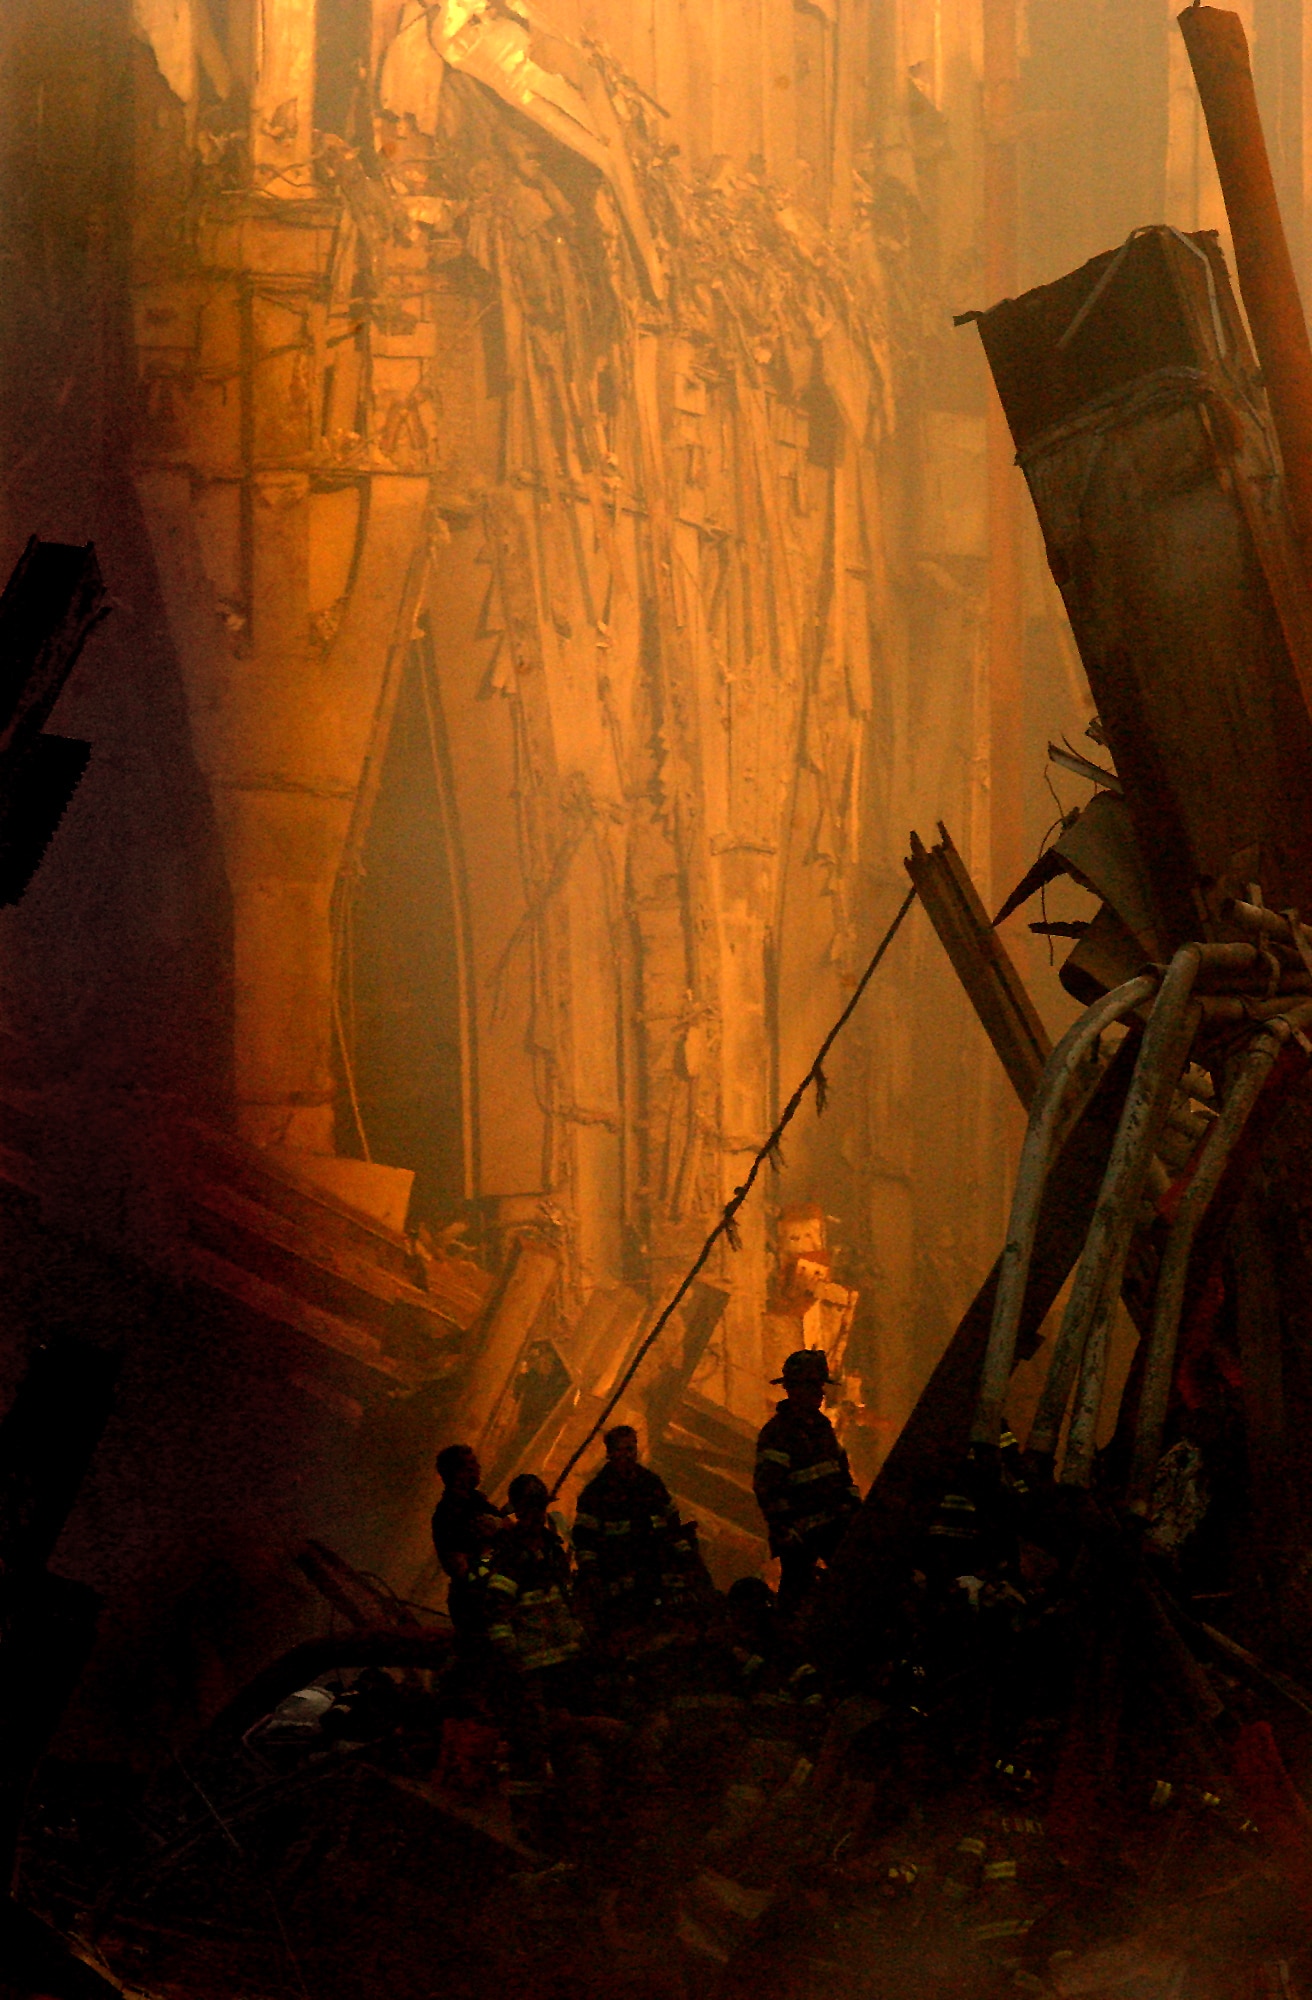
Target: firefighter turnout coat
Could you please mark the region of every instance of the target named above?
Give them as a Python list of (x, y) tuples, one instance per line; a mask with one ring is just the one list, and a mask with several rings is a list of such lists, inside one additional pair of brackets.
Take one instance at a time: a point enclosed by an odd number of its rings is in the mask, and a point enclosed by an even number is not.
[(786, 1548), (831, 1541), (860, 1505), (860, 1495), (852, 1479), (847, 1457), (828, 1418), (822, 1412), (796, 1408), (785, 1399), (776, 1405), (776, 1413), (759, 1432), (754, 1479), (755, 1496), (768, 1525), (771, 1550), (776, 1554)]

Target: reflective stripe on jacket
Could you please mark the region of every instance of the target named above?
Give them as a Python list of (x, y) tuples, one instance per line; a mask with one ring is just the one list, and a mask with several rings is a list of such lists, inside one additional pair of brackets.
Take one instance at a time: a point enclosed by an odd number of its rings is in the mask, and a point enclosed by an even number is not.
[(602, 1598), (621, 1598), (644, 1589), (659, 1595), (666, 1572), (671, 1569), (681, 1528), (678, 1512), (662, 1479), (647, 1467), (639, 1466), (626, 1476), (618, 1475), (608, 1464), (591, 1480), (580, 1495), (572, 1537), (581, 1577), (598, 1584)]
[(517, 1526), (505, 1532), (499, 1540), (487, 1585), (488, 1637), (527, 1671), (539, 1670), (576, 1656), (582, 1650), (583, 1633), (571, 1609), (569, 1559), (555, 1530), (547, 1526), (538, 1547), (533, 1547), (522, 1529)]
[(753, 1491), (774, 1539), (792, 1532), (804, 1537), (845, 1518), (860, 1505), (860, 1495), (852, 1479), (848, 1461), (828, 1418), (821, 1412), (793, 1408), (785, 1398), (758, 1436)]

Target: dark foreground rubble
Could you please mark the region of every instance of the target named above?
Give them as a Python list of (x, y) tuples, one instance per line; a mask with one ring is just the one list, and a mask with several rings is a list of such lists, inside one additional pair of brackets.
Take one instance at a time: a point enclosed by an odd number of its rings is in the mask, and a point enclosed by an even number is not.
[(551, 1778), (528, 1783), (485, 1695), (442, 1627), (327, 1647), (398, 1663), (334, 1667), (296, 1686), (311, 1649), (268, 1675), (183, 1754), (163, 1760), (152, 1777), (48, 1761), (40, 1772), (20, 1863), (21, 1896), (126, 1991), (179, 2000), (321, 2000), (600, 1996), (685, 2000), (853, 1994), (864, 2000), (968, 2000), (1025, 1993), (1107, 2000), (1233, 2000), (1304, 1993), (1312, 1960), (1312, 1837), (1297, 1789), (1307, 1760), (1312, 1697), (1221, 1634), (1229, 1578), (1202, 1541), (1193, 1565), (1149, 1542), (1136, 1552), (1096, 1500), (980, 1478), (972, 1491), (942, 1497), (883, 1606), (880, 1643), (859, 1672), (823, 1681), (798, 1634), (776, 1633), (756, 1655), (718, 1597), (691, 1620), (592, 1661), (586, 1701), (552, 1715)]

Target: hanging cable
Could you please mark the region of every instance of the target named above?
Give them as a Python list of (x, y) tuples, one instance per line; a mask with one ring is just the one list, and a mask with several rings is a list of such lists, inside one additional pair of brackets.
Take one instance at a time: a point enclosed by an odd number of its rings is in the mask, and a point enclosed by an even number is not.
[(823, 1065), (835, 1041), (851, 1017), (916, 898), (914, 885), (908, 892), (848, 1002), (822, 1042), (815, 1059), (789, 1099), (769, 1137), (756, 1154), (744, 1182), (737, 1187), (688, 1272), (639, 1347), (601, 1412), (554, 1482), (549, 1498), (554, 1502), (573, 1469), (607, 1423), (647, 1355), (705, 1267), (718, 1241), (723, 1237), (735, 1251), (739, 1246), (736, 1217), (765, 1163), (778, 1165), (781, 1140), (812, 1084), (815, 1088), (817, 1112), (823, 1112), (827, 1098), (827, 1082)]

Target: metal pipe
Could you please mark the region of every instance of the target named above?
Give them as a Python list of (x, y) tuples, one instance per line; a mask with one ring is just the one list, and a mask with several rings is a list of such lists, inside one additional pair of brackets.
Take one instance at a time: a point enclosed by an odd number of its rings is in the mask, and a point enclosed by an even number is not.
[(1222, 917), (1251, 932), (1271, 937), (1292, 946), (1295, 941), (1293, 930), (1288, 918), (1285, 914), (1259, 906), (1238, 898), (1233, 898), (1226, 901), (1222, 909)]
[[(1223, 906), (1222, 915), (1250, 932), (1273, 940), (1285, 949), (1286, 955), (1279, 981), (1279, 991), (1286, 992), (1305, 985), (1312, 972), (1312, 930), (1300, 921), (1296, 909), (1280, 913), (1237, 899), (1232, 899)], [(1290, 969), (1289, 956), (1296, 957), (1298, 964)]]
[(1255, 946), (1247, 942), (1228, 942), (1224, 943), (1197, 943), (1184, 946), (1176, 955), (1176, 960), (1187, 952), (1197, 952), (1199, 961), (1196, 975), (1218, 972), (1241, 974), (1250, 970), (1257, 963), (1259, 954)]
[[(1029, 862), (1022, 806), (1025, 763), (1023, 677), (1024, 632), (1022, 483), (1015, 464), (1015, 448), (999, 397), (990, 382), (985, 409), (985, 487), (987, 518), (986, 639), (989, 690), (990, 860), (992, 882), (999, 886), (1017, 881)], [(983, 240), (985, 292), (991, 300), (1014, 296), (1018, 288), (1019, 217), (1018, 30), (1019, 0), (983, 0), (979, 14), (982, 48)]]
[(1151, 970), (1119, 986), (1089, 1007), (1050, 1053), (1032, 1103), (1015, 1186), (1007, 1239), (1001, 1258), (992, 1319), (971, 1436), (972, 1445), (997, 1446), (1012, 1368), (1040, 1211), (1059, 1126), (1073, 1076), (1101, 1034), (1155, 993), (1161, 975)]
[(1241, 294), (1252, 332), (1283, 461), (1285, 492), (1293, 524), (1306, 552), (1312, 549), (1312, 352), (1266, 148), (1242, 22), (1236, 13), (1196, 4), (1177, 16), (1198, 88), (1231, 229)]
[(1268, 937), (1259, 946), (1261, 962), (1253, 971), (1233, 980), (1228, 979), (1223, 982), (1225, 994), (1267, 997), (1309, 992), (1310, 978), (1306, 965), (1295, 961), (1295, 948)]
[(1196, 1234), (1250, 1115), (1285, 1043), (1294, 1033), (1312, 1023), (1312, 1002), (1303, 1002), (1286, 1017), (1270, 1021), (1243, 1052), (1219, 1116), (1208, 1135), (1198, 1166), (1183, 1196), (1173, 1222), (1159, 1273), (1138, 1413), (1127, 1495), (1128, 1508), (1140, 1517), (1147, 1514), (1161, 1446), (1174, 1367), (1186, 1277)]
[(1098, 1422), (1101, 1410), (1110, 1344), (1110, 1324), (1114, 1314), (1117, 1295), (1104, 1289), (1084, 1347), (1067, 1445), (1059, 1484), (1086, 1489), (1090, 1485)]
[(1177, 951), (1164, 977), (1148, 1025), (1031, 1432), (1029, 1450), (1051, 1458), (1055, 1451), (1071, 1386), (1101, 1302), (1106, 1278), (1114, 1271), (1117, 1292), (1135, 1216), (1160, 1127), (1188, 1055), (1199, 1017), (1192, 1010), (1193, 983), (1202, 967), (1241, 970), (1253, 964), (1257, 953), (1252, 945), (1207, 945), (1192, 943)]
[(1307, 994), (1308, 981), (1272, 998), (1260, 998), (1255, 995), (1200, 995), (1198, 1000), (1204, 1024), (1222, 1024), (1247, 1020), (1255, 1024), (1287, 1015), (1293, 1005), (1300, 1005)]
[[(1080, 1362), (1079, 1378), (1061, 1475), (1062, 1485), (1084, 1488), (1090, 1484), (1110, 1348), (1110, 1336), (1143, 1183), (1141, 1178), (1137, 1186), (1128, 1186), (1114, 1219), (1103, 1256), (1103, 1280), (1090, 1319)], [(1183, 1040), (1180, 1069), (1197, 1032), (1201, 1016), (1198, 1001), (1191, 1001), (1185, 1011), (1180, 1035)], [(1168, 1057), (1163, 1070), (1167, 1073), (1174, 1058)], [(1150, 1149), (1157, 1143), (1150, 1137), (1146, 1141)]]

